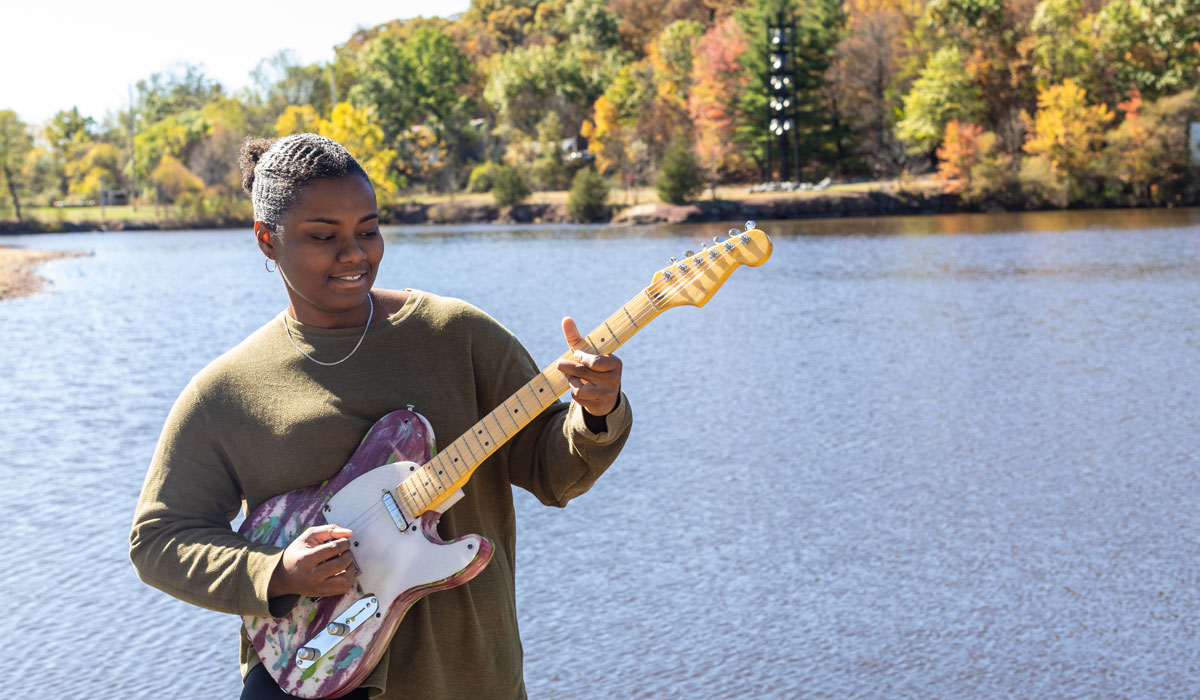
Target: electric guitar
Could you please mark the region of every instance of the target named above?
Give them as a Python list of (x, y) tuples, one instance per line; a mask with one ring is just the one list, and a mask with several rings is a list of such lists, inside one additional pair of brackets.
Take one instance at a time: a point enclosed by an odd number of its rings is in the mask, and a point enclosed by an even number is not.
[[(490, 561), (494, 547), (484, 536), (468, 535), (448, 542), (441, 539), (436, 531), (441, 513), (462, 497), (461, 489), (478, 465), (568, 390), (567, 378), (551, 364), (437, 455), (433, 455), (433, 429), (425, 418), (409, 409), (391, 412), (374, 424), (348, 462), (330, 481), (273, 497), (248, 514), (238, 532), (255, 543), (285, 547), (309, 527), (333, 522), (353, 530), (352, 551), (358, 571), (356, 588), (345, 595), (312, 599), (303, 596), (285, 618), (243, 616), (246, 631), (265, 668), (286, 693), (304, 698), (335, 698), (355, 689), (376, 666), (410, 606), (432, 592), (462, 585), (477, 575)], [(729, 235), (655, 273), (650, 284), (572, 349), (608, 355), (664, 310), (683, 305), (703, 306), (738, 266), (760, 266), (770, 255), (773, 247), (767, 235), (748, 221), (744, 233), (732, 228)]]

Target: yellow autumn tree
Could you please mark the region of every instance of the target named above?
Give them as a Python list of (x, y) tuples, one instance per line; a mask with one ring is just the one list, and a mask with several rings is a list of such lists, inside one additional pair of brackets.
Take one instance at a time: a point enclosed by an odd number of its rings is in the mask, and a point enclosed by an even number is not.
[(118, 149), (110, 143), (93, 143), (87, 145), (82, 157), (66, 163), (66, 172), (71, 181), (70, 190), (71, 194), (89, 198), (98, 198), (103, 189), (114, 190), (120, 185), (122, 161)]
[(368, 174), (378, 196), (382, 198), (394, 195), (398, 189), (393, 176), (393, 166), (398, 154), (394, 149), (384, 148), (382, 129), (378, 126), (370, 108), (357, 108), (345, 102), (335, 105), (329, 120), (322, 119), (317, 126), (317, 133), (340, 143), (347, 148)]
[(597, 169), (602, 173), (606, 173), (617, 168), (625, 159), (626, 146), (630, 135), (627, 128), (620, 123), (619, 115), (616, 105), (603, 94), (594, 104), (593, 120), (585, 120), (581, 128), (581, 135), (588, 139), (588, 151), (594, 155)]
[(1032, 118), (1025, 116), (1026, 125), (1031, 135), (1022, 148), (1030, 156), (1046, 158), (1055, 171), (1075, 181), (1087, 172), (1090, 164), (1094, 163), (1102, 145), (1105, 128), (1114, 116), (1105, 105), (1088, 105), (1086, 91), (1071, 79), (1066, 79), (1061, 84), (1048, 86), (1039, 91), (1037, 115)]
[(397, 169), (411, 185), (413, 181), (430, 182), (436, 178), (448, 165), (448, 152), (446, 143), (439, 139), (435, 130), (427, 125), (415, 125), (404, 130), (398, 138), (399, 156), (396, 161)]
[(321, 120), (315, 109), (310, 105), (289, 105), (277, 119), (275, 125), (276, 134), (280, 137), (301, 133), (316, 133)]

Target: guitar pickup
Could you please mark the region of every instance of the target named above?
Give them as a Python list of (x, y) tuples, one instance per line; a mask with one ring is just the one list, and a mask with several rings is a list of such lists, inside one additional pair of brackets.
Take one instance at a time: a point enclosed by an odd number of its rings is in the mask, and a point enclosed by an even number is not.
[(410, 524), (404, 515), (391, 491), (384, 491), (382, 495), (381, 499), (386, 509), (399, 531), (403, 532), (409, 530)]

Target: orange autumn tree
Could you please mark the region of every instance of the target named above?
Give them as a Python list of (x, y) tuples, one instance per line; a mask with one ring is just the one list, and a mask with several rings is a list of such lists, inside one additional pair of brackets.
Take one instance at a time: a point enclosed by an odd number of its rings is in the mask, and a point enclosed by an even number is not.
[(747, 80), (745, 72), (740, 70), (739, 59), (747, 48), (746, 34), (733, 16), (709, 29), (697, 42), (691, 73), (692, 89), (688, 98), (688, 111), (693, 121), (693, 150), (699, 162), (704, 169), (714, 198), (716, 182), (723, 170), (734, 170), (744, 165), (735, 144), (736, 122), (736, 97), (744, 91)]
[(1110, 157), (1107, 169), (1110, 176), (1128, 186), (1138, 202), (1147, 199), (1160, 168), (1161, 144), (1157, 142), (1147, 121), (1141, 114), (1142, 96), (1137, 87), (1129, 89), (1127, 100), (1117, 104), (1117, 108), (1124, 114), (1123, 122), (1109, 135)]
[(990, 132), (984, 132), (981, 126), (953, 119), (947, 124), (942, 145), (935, 151), (939, 161), (937, 177), (947, 183), (945, 191), (953, 193), (970, 192), (972, 172), (995, 148), (995, 135)]

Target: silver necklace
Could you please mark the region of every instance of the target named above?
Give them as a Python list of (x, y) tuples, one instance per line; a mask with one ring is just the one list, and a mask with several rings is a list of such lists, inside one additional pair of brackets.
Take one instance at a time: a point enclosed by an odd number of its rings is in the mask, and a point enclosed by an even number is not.
[(288, 336), (289, 340), (295, 349), (306, 358), (322, 366), (334, 366), (346, 361), (356, 352), (365, 338), (367, 331), (373, 317), (373, 299), (368, 292), (369, 311), (369, 315), (362, 335), (353, 349), (346, 356), (339, 360), (332, 362), (326, 362), (318, 360), (307, 353), (296, 344), (293, 338), (289, 327), (286, 321), (286, 312), (280, 317)]

